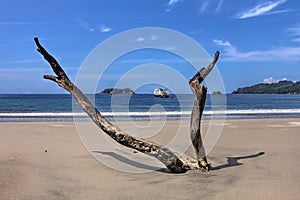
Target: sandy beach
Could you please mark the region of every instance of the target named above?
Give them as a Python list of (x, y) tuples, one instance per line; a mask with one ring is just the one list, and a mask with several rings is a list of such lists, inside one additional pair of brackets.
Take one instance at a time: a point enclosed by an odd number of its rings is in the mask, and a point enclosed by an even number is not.
[[(152, 171), (145, 173), (131, 173), (119, 171), (103, 164), (90, 155), (83, 145), (77, 133), (74, 122), (0, 122), (0, 199), (6, 200), (11, 199), (117, 199), (237, 199), (280, 199), (284, 200), (300, 198), (299, 188), (300, 184), (300, 145), (300, 119), (269, 119), (227, 120), (217, 143), (208, 156), (208, 160), (213, 165), (211, 172), (203, 173), (196, 171), (190, 171), (184, 174), (170, 174), (164, 170)], [(179, 121), (167, 121), (164, 127), (156, 138), (158, 142), (163, 140), (178, 125)], [(204, 121), (203, 126), (204, 133), (207, 128), (208, 122)], [(105, 156), (114, 159), (118, 158), (112, 154)], [(184, 124), (188, 126), (189, 121)]]

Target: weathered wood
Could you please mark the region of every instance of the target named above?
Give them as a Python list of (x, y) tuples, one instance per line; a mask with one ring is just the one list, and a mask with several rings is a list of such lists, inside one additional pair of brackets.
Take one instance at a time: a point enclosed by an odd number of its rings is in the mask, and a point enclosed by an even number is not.
[[(127, 147), (131, 148), (148, 155), (156, 158), (164, 164), (171, 172), (178, 173), (183, 173), (189, 170), (195, 169), (199, 169), (198, 163), (192, 158), (186, 155), (179, 155), (171, 150), (161, 145), (139, 138), (132, 137), (115, 126), (105, 118), (101, 114), (88, 99), (80, 90), (77, 86), (73, 84), (63, 70), (54, 57), (49, 54), (42, 46), (39, 42), (38, 38), (33, 38), (38, 48), (38, 52), (40, 52), (48, 62), (52, 68), (56, 76), (50, 75), (44, 75), (44, 78), (55, 82), (61, 87), (68, 91), (77, 101), (88, 115), (98, 127), (99, 127), (108, 135), (117, 142)], [(201, 73), (201, 77), (206, 78)]]
[(198, 71), (195, 75), (189, 82), (190, 87), (195, 97), (194, 105), (192, 110), (190, 128), (190, 135), (194, 149), (196, 153), (198, 164), (201, 170), (205, 171), (209, 171), (210, 170), (210, 166), (207, 161), (205, 150), (202, 139), (201, 134), (201, 122), (202, 114), (204, 109), (206, 98), (207, 89), (204, 86), (200, 85), (200, 84), (214, 67), (217, 61), (219, 56), (218, 50), (215, 54), (213, 61), (211, 62), (209, 66)]

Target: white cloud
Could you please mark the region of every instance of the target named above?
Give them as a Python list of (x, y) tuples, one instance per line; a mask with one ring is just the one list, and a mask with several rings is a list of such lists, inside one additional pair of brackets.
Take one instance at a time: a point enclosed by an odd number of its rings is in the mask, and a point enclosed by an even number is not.
[(179, 2), (179, 0), (169, 0), (168, 4), (169, 6), (173, 6)]
[(220, 0), (217, 7), (215, 11), (215, 13), (219, 13), (223, 4), (223, 1), (225, 0)]
[(238, 48), (234, 46), (228, 41), (224, 41), (216, 39), (212, 41), (217, 45), (223, 47), (223, 60), (230, 61), (300, 61), (300, 47), (283, 47), (275, 49), (265, 50), (254, 50), (246, 52), (242, 52), (238, 51)]
[(205, 3), (204, 1), (199, 10), (199, 13), (202, 13), (206, 11), (208, 7), (209, 3), (209, 1), (205, 1)]
[(277, 79), (272, 78), (274, 77), (268, 77), (270, 78), (265, 78), (263, 81), (263, 83), (268, 84), (276, 83), (280, 81)]
[(236, 17), (240, 19), (244, 19), (252, 17), (254, 17), (267, 14), (275, 14), (285, 12), (289, 10), (282, 11), (278, 11), (271, 13), (270, 11), (274, 9), (280, 5), (286, 2), (288, 0), (278, 0), (273, 2), (270, 1), (262, 3), (249, 10), (242, 12), (236, 15)]
[(236, 48), (234, 48), (230, 49), (229, 54), (232, 57), (228, 59), (234, 60), (247, 61), (300, 61), (300, 48), (294, 47), (286, 47), (282, 48), (274, 49), (270, 50), (258, 51), (257, 50), (246, 52), (238, 52)]
[(139, 37), (134, 40), (137, 42), (141, 42), (145, 41), (145, 38), (141, 37)]
[(225, 41), (217, 39), (214, 39), (213, 41), (216, 45), (220, 46), (224, 46), (231, 47), (232, 46), (230, 42), (229, 41)]
[(228, 59), (227, 57), (228, 60), (241, 61), (300, 61), (300, 47), (287, 47), (269, 50), (261, 51), (256, 50), (245, 52), (239, 52), (238, 53), (237, 48), (233, 47), (227, 51)]
[(150, 41), (154, 41), (158, 40), (158, 37), (154, 35), (151, 35), (150, 38), (147, 38), (141, 37), (141, 36), (136, 38), (135, 41), (136, 42), (143, 42), (147, 39), (148, 43)]
[(100, 29), (99, 27), (100, 32), (104, 33), (109, 32), (112, 30), (111, 28), (105, 25), (101, 25)]
[(169, 0), (167, 4), (167, 6), (168, 8), (164, 11), (169, 12), (175, 7), (176, 3), (177, 4), (181, 1), (183, 0)]
[(293, 37), (292, 41), (295, 42), (300, 42), (300, 24), (298, 24), (296, 25), (291, 28), (286, 29), (285, 31), (289, 33), (291, 37)]
[(292, 9), (287, 9), (283, 10), (275, 11), (265, 13), (262, 15), (271, 15), (283, 13), (292, 11)]
[(293, 27), (286, 30), (287, 31), (291, 33), (291, 34), (295, 36), (299, 36), (300, 34), (300, 24), (298, 24), (294, 26)]
[(113, 29), (105, 25), (101, 25), (99, 28), (99, 26), (95, 26), (88, 23), (87, 21), (80, 19), (76, 18), (78, 19), (74, 19), (79, 23), (79, 25), (81, 28), (91, 32), (98, 31), (102, 32), (103, 33), (109, 32)]
[(300, 37), (298, 37), (291, 40), (294, 42), (300, 42)]
[[(268, 77), (270, 78), (266, 78), (263, 80), (263, 84), (264, 83), (268, 84), (277, 83), (281, 81), (288, 81), (288, 78), (285, 77), (280, 80), (281, 79), (276, 79), (272, 77)], [(293, 82), (295, 82), (294, 80)]]
[(96, 30), (87, 22), (81, 19), (75, 19), (79, 24), (80, 27), (86, 30), (92, 32)]

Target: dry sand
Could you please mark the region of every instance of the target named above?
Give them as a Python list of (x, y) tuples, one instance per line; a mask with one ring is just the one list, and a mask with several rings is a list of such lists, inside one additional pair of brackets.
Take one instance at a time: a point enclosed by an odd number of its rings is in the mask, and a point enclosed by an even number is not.
[[(184, 174), (171, 174), (162, 170), (145, 173), (128, 173), (115, 170), (101, 163), (89, 154), (80, 141), (73, 122), (54, 122), (0, 123), (0, 199), (127, 199), (243, 199), (300, 199), (300, 167), (299, 163), (300, 153), (300, 119), (261, 119), (257, 120), (242, 120), (226, 121), (222, 134), (213, 150), (209, 153), (208, 158), (214, 168), (208, 173), (202, 173), (195, 171), (191, 171)], [(178, 121), (169, 121), (156, 139), (160, 140), (177, 126)], [(207, 122), (204, 122), (203, 131), (207, 126)], [(114, 156), (105, 155), (113, 159)]]

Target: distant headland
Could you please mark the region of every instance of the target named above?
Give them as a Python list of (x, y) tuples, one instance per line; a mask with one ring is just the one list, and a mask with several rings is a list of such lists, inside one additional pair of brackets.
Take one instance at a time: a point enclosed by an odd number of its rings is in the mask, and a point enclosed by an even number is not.
[(129, 88), (119, 89), (121, 88), (107, 88), (100, 92), (100, 94), (111, 94), (109, 95), (116, 94), (127, 94), (134, 95), (135, 93), (134, 91)]
[(239, 88), (231, 93), (234, 94), (300, 94), (300, 82), (284, 81), (280, 81), (277, 83), (272, 83), (270, 84), (266, 83), (262, 83), (246, 87), (240, 88)]

